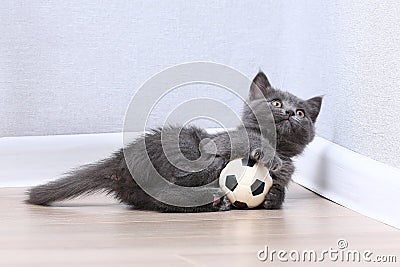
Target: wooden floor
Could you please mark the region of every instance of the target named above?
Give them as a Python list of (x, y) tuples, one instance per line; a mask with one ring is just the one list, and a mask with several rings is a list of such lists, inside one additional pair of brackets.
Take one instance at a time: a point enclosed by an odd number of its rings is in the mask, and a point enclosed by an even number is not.
[[(278, 211), (256, 210), (235, 210), (226, 212), (193, 214), (162, 214), (154, 212), (135, 211), (102, 196), (98, 196), (66, 202), (55, 207), (42, 207), (23, 204), (24, 188), (0, 188), (0, 266), (69, 266), (106, 266), (110, 267), (127, 266), (265, 266), (309, 266), (309, 263), (270, 261), (261, 262), (257, 258), (257, 252), (267, 245), (270, 250), (313, 250), (320, 251), (331, 248), (337, 249), (337, 240), (341, 238), (347, 240), (349, 249), (370, 250), (376, 255), (397, 255), (397, 263), (387, 263), (383, 266), (398, 266), (400, 259), (400, 230), (388, 226), (358, 214), (322, 198), (295, 184), (292, 183), (283, 209)], [(351, 263), (335, 263), (325, 259), (324, 264), (328, 265), (345, 266), (362, 265)], [(376, 266), (370, 263), (366, 266)]]

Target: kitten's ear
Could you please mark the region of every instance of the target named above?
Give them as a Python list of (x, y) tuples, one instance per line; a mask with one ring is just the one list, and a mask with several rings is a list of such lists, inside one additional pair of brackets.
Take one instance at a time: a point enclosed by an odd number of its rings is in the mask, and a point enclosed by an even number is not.
[(265, 96), (267, 92), (267, 88), (271, 87), (271, 86), (266, 75), (261, 71), (259, 71), (259, 72), (255, 77), (252, 82), (250, 89), (249, 97), (250, 101), (258, 99), (265, 98)]
[(322, 96), (317, 96), (319, 97), (314, 97), (306, 101), (308, 105), (308, 111), (310, 115), (312, 121), (315, 122), (319, 114), (322, 103)]

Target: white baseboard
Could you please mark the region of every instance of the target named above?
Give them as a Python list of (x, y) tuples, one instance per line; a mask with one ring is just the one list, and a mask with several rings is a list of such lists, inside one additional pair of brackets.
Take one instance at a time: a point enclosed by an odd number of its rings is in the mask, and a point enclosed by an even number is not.
[[(321, 138), (317, 137), (309, 146), (303, 155), (295, 160), (297, 169), (294, 181), (331, 200), (355, 211), (400, 229), (400, 174), (400, 170), (368, 158)], [(0, 138), (0, 187), (32, 186), (52, 180), (70, 169), (102, 159), (110, 155), (114, 151), (122, 147), (122, 134), (118, 133), (106, 134), (67, 135), (51, 136), (17, 137)]]
[(122, 147), (122, 134), (118, 133), (109, 133), (105, 134), (60, 135), (52, 136), (37, 136), (15, 137), (0, 138), (0, 187), (7, 187), (30, 186), (53, 180), (69, 170), (79, 166), (97, 161), (110, 155), (114, 151)]
[(303, 155), (296, 160), (296, 164), (297, 170), (293, 180), (307, 188), (335, 202), (355, 211), (380, 221), (397, 228), (400, 228), (400, 191), (400, 170), (376, 161), (321, 138), (317, 137), (308, 147)]

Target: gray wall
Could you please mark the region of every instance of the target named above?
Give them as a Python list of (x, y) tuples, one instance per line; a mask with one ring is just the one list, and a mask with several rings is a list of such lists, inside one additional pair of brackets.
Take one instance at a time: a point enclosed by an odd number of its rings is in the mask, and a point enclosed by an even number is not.
[(281, 45), (275, 53), (281, 58), (274, 66), (279, 70), (274, 77), (274, 82), (281, 82), (283, 86), (300, 95), (305, 96), (316, 94), (325, 94), (324, 105), (318, 125), (318, 134), (325, 138), (364, 155), (400, 168), (400, 89), (400, 3), (396, 1), (328, 1), (294, 1), (281, 6), (282, 19), (280, 19), (283, 30), (276, 40)]
[[(109, 132), (121, 132), (124, 113), (135, 90), (148, 78), (167, 67), (184, 62), (197, 61), (214, 61), (232, 66), (253, 76), (263, 62), (269, 62), (267, 50), (273, 53), (274, 49), (269, 36), (278, 34), (280, 29), (272, 27), (263, 28), (280, 17), (273, 13), (271, 4), (254, 2), (233, 4), (229, 1), (200, 1), (190, 4), (186, 1), (127, 1), (7, 1), (0, 5), (0, 11), (2, 35), (0, 40), (0, 83), (1, 101), (0, 110), (2, 125), (1, 136), (63, 134)], [(273, 69), (272, 64), (266, 69)]]
[(229, 1), (200, 1), (196, 3), (183, 1), (6, 1), (0, 5), (0, 22), (2, 33), (0, 40), (0, 136), (117, 132), (121, 130), (125, 110), (133, 93), (150, 76), (167, 67), (183, 62), (208, 60), (229, 65), (251, 77), (260, 67), (268, 73), (273, 84), (291, 91), (303, 97), (325, 94), (324, 106), (318, 125), (319, 135), (355, 151), (380, 161), (399, 167), (400, 127), (399, 116), (400, 54), (400, 5), (395, 1), (334, 1), (330, 3), (323, 1), (255, 1), (238, 3)]

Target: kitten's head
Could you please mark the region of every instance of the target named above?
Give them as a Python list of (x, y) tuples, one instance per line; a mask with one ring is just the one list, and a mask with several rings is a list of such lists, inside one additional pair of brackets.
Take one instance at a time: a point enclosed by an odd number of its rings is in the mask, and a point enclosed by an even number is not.
[(245, 106), (242, 118), (244, 125), (249, 128), (259, 128), (256, 118), (265, 114), (270, 114), (269, 111), (271, 109), (275, 123), (277, 142), (277, 151), (288, 156), (294, 156), (302, 152), (305, 146), (314, 139), (315, 129), (314, 125), (320, 110), (322, 101), (322, 97), (314, 97), (307, 100), (303, 100), (290, 93), (273, 88), (270, 84), (265, 74), (260, 71), (253, 80), (250, 90), (248, 102), (250, 107)]

